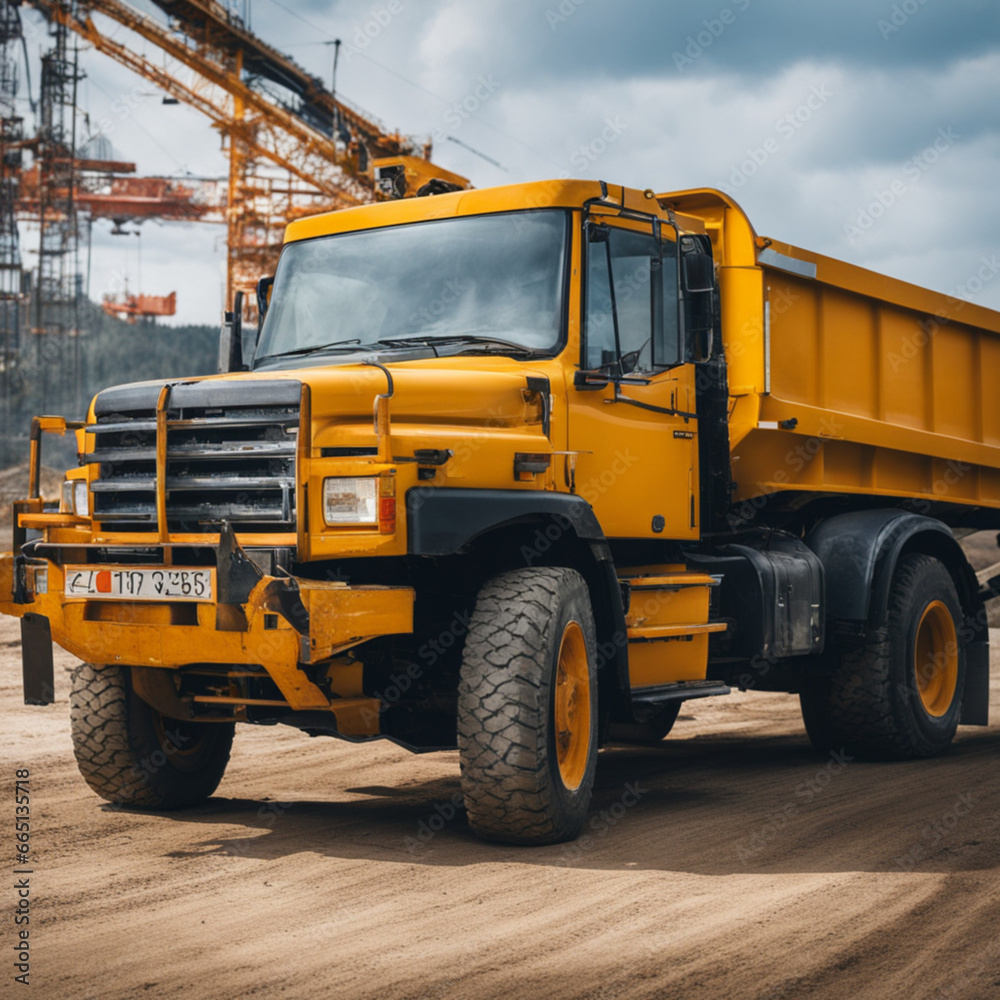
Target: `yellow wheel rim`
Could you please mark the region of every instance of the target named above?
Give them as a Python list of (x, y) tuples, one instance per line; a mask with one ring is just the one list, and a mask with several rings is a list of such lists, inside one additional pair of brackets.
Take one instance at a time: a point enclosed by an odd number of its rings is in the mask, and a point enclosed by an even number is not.
[(178, 763), (193, 758), (202, 752), (204, 736), (192, 737), (187, 722), (165, 718), (157, 711), (153, 709), (152, 716), (153, 729), (161, 751), (170, 758), (176, 758)]
[(586, 643), (581, 626), (572, 620), (564, 631), (558, 656), (554, 702), (554, 722), (558, 767), (564, 786), (571, 791), (577, 789), (583, 781), (589, 756), (591, 733), (591, 697)]
[(954, 621), (948, 608), (942, 601), (933, 601), (925, 609), (917, 629), (914, 653), (914, 666), (917, 689), (924, 709), (933, 717), (943, 717), (951, 707), (957, 686), (959, 665), (957, 633)]

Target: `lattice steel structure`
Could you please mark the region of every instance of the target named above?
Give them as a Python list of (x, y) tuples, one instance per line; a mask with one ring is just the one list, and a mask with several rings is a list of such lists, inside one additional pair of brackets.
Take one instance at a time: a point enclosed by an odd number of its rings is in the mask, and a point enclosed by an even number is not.
[[(120, 0), (29, 0), (50, 21), (70, 28), (96, 49), (145, 78), (172, 97), (203, 112), (222, 133), (229, 158), (229, 186), (227, 202), (228, 294), (230, 303), (236, 290), (249, 292), (244, 301), (252, 303), (256, 279), (274, 266), (286, 222), (303, 215), (369, 202), (377, 196), (370, 168), (373, 160), (388, 157), (430, 157), (430, 147), (388, 130), (380, 123), (325, 87), (322, 82), (252, 33), (238, 17), (214, 0), (153, 0), (168, 17), (166, 25)], [(106, 32), (92, 15), (101, 14), (134, 34), (127, 41), (117, 32)], [(154, 50), (149, 54), (143, 51), (146, 43)]]
[(18, 67), (16, 51), (22, 40), (21, 22), (17, 8), (11, 0), (0, 0), (0, 398), (0, 406), (5, 426), (10, 427), (15, 383), (14, 369), (21, 350), (24, 319), (24, 280), (16, 217), (18, 178), (23, 156), (23, 123), (17, 108), (18, 86)]
[(75, 204), (76, 91), (80, 76), (75, 52), (69, 52), (67, 28), (55, 22), (51, 27), (54, 45), (42, 58), (36, 154), (40, 173), (39, 261), (33, 334), (75, 337), (79, 332), (78, 315), (81, 291), (79, 264), (79, 245), (80, 227)]

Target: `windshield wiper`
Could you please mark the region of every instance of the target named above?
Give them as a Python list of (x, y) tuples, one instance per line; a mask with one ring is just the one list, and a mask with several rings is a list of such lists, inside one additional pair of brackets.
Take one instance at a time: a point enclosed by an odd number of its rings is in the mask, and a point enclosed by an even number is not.
[(279, 352), (263, 356), (254, 360), (258, 362), (276, 358), (281, 358), (314, 354), (326, 352), (334, 352), (352, 345), (357, 345), (361, 343), (360, 338), (334, 342), (329, 344), (312, 347), (306, 347)]
[(468, 334), (421, 336), (412, 337), (380, 339), (375, 343), (391, 347), (424, 346), (434, 349), (434, 345), (441, 344), (455, 343), (484, 348), (486, 353), (498, 353), (505, 354), (514, 352), (524, 355), (530, 355), (535, 353), (532, 349), (520, 344), (492, 336), (480, 336)]
[[(535, 352), (521, 344), (490, 336), (483, 337), (469, 334), (455, 335), (423, 336), (380, 339), (374, 342), (365, 342), (364, 347), (423, 348), (438, 354), (436, 344), (463, 344), (489, 354), (516, 354), (524, 356), (532, 356)], [(302, 356), (306, 356), (350, 350), (362, 343), (360, 338), (356, 338), (314, 347), (305, 347), (268, 355), (255, 359), (255, 365), (268, 360)]]

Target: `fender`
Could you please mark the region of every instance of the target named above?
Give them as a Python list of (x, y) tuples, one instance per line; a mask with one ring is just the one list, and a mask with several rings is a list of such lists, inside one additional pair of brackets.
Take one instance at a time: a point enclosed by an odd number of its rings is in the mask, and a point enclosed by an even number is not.
[(887, 611), (890, 590), (897, 563), (904, 552), (919, 552), (934, 556), (943, 562), (953, 576), (966, 617), (958, 631), (970, 633), (967, 643), (967, 676), (961, 723), (977, 725), (988, 725), (989, 671), (988, 633), (977, 580), (958, 542), (944, 522), (925, 516), (893, 508), (855, 512), (834, 516), (818, 524), (804, 540), (823, 562), (826, 576), (826, 618), (833, 631), (862, 639), (882, 627)]
[(481, 535), (500, 526), (547, 516), (563, 517), (576, 536), (582, 540), (606, 543), (604, 534), (590, 505), (580, 496), (536, 491), (443, 488), (425, 489), (415, 488), (408, 491), (406, 501), (409, 554), (424, 556), (444, 556), (458, 553)]
[(611, 695), (614, 704), (609, 706), (617, 717), (629, 719), (632, 713), (628, 668), (627, 633), (624, 604), (615, 566), (605, 535), (589, 503), (580, 496), (540, 491), (443, 488), (417, 488), (408, 491), (406, 497), (408, 548), (410, 555), (440, 557), (458, 553), (492, 530), (514, 524), (553, 520), (574, 535), (589, 554), (590, 570), (587, 574), (596, 616), (604, 619), (605, 626), (599, 666), (607, 661), (615, 677), (615, 684), (600, 683), (602, 695)]

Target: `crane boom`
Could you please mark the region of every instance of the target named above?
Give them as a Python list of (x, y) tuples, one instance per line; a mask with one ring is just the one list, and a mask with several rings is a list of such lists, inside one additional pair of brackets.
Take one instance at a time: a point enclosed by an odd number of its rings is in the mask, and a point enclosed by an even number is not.
[[(371, 202), (388, 192), (398, 195), (414, 191), (431, 181), (442, 181), (447, 188), (467, 187), (467, 180), (429, 164), (430, 143), (420, 148), (412, 138), (389, 132), (371, 116), (326, 89), (321, 81), (257, 36), (215, 0), (158, 0), (156, 4), (169, 18), (165, 24), (121, 0), (29, 0), (48, 19), (76, 33), (97, 50), (155, 85), (167, 94), (203, 113), (224, 136), (230, 161), (226, 216), (228, 231), (227, 301), (232, 304), (236, 290), (252, 291), (259, 276), (272, 268), (280, 249), (284, 225), (302, 215)], [(161, 66), (136, 46), (110, 34), (94, 20), (95, 13), (110, 19), (169, 57)], [(286, 183), (274, 184), (274, 168), (288, 174)]]
[[(35, 6), (48, 18), (66, 25), (102, 53), (148, 80), (167, 93), (202, 112), (227, 134), (246, 144), (250, 155), (264, 158), (347, 205), (369, 201), (370, 183), (351, 175), (358, 173), (349, 158), (339, 151), (333, 139), (314, 128), (243, 81), (242, 49), (236, 49), (231, 58), (227, 50), (199, 45), (174, 33), (120, 0), (96, 0), (76, 13), (63, 0), (33, 0)], [(191, 83), (182, 82), (178, 74), (156, 65), (153, 61), (99, 30), (89, 11), (102, 13), (139, 35), (197, 75)]]

